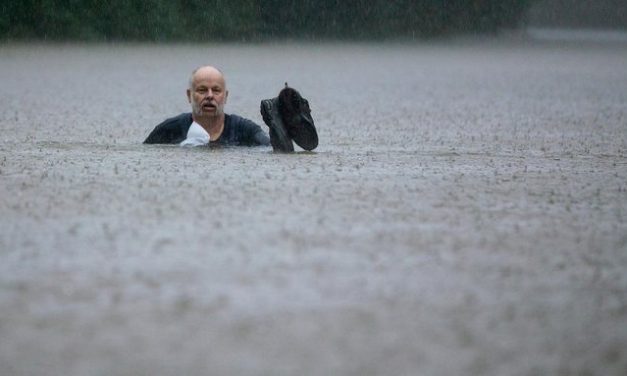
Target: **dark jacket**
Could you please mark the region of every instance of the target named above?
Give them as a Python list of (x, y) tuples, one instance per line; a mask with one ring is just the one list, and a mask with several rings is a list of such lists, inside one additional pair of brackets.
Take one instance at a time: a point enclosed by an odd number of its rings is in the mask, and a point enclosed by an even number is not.
[[(270, 145), (270, 140), (268, 136), (261, 128), (261, 127), (252, 121), (236, 115), (225, 114), (224, 129), (219, 139), (211, 142), (212, 144), (253, 146), (258, 145)], [(178, 144), (187, 138), (187, 133), (193, 121), (191, 113), (184, 113), (175, 117), (169, 118), (155, 127), (143, 143), (147, 144)]]

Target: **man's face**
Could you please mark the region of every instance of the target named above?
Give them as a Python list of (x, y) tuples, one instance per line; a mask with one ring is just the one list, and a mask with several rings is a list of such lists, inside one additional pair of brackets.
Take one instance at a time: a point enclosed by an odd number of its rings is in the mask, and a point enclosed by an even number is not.
[(223, 75), (217, 69), (209, 67), (202, 67), (193, 76), (191, 88), (187, 90), (188, 99), (192, 107), (192, 111), (195, 116), (202, 117), (214, 117), (221, 116), (224, 112), (224, 106), (227, 100), (228, 94)]

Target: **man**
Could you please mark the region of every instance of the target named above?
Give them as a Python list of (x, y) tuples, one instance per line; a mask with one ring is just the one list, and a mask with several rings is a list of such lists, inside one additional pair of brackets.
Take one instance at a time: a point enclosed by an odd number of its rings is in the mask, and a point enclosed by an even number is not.
[(163, 143), (190, 146), (205, 145), (210, 143), (225, 145), (270, 145), (270, 140), (267, 134), (254, 122), (236, 115), (229, 115), (224, 113), (224, 109), (228, 96), (228, 92), (223, 74), (217, 68), (210, 66), (202, 66), (193, 71), (189, 81), (189, 86), (187, 90), (187, 97), (192, 109), (192, 113), (185, 113), (166, 120), (157, 126), (143, 142), (148, 144)]
[(318, 138), (310, 113), (308, 102), (293, 89), (287, 87), (282, 90), (283, 98), (279, 97), (262, 101), (261, 110), (264, 121), (270, 128), (270, 137), (254, 122), (236, 115), (223, 113), (228, 96), (225, 79), (221, 71), (211, 66), (202, 66), (193, 71), (189, 81), (187, 95), (192, 111), (166, 120), (155, 127), (143, 143), (150, 144), (179, 144), (183, 146), (194, 146), (210, 144), (229, 145), (272, 145), (275, 151), (293, 152), (292, 139), (305, 150), (311, 150), (317, 146)]

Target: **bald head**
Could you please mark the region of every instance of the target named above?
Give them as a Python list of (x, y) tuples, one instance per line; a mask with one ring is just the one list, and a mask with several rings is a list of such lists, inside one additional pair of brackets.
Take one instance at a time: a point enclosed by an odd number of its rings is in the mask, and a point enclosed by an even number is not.
[(224, 75), (221, 70), (215, 67), (208, 65), (204, 66), (200, 66), (193, 70), (190, 76), (189, 81), (189, 89), (193, 91), (195, 81), (199, 78), (206, 78), (210, 77), (210, 78), (219, 80), (222, 84), (226, 90), (226, 84), (225, 80)]

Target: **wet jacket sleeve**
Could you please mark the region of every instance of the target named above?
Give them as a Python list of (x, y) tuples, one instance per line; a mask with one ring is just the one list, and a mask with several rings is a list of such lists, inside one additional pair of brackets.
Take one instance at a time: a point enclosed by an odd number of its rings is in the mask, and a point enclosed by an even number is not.
[(258, 126), (256, 126), (257, 128), (253, 135), (253, 142), (259, 145), (263, 145), (266, 146), (270, 145), (270, 139), (268, 135)]
[(270, 139), (267, 133), (263, 131), (261, 127), (252, 121), (244, 118), (239, 118), (242, 122), (241, 126), (244, 132), (242, 132), (245, 136), (245, 143), (252, 145), (261, 145), (266, 146), (270, 145)]

